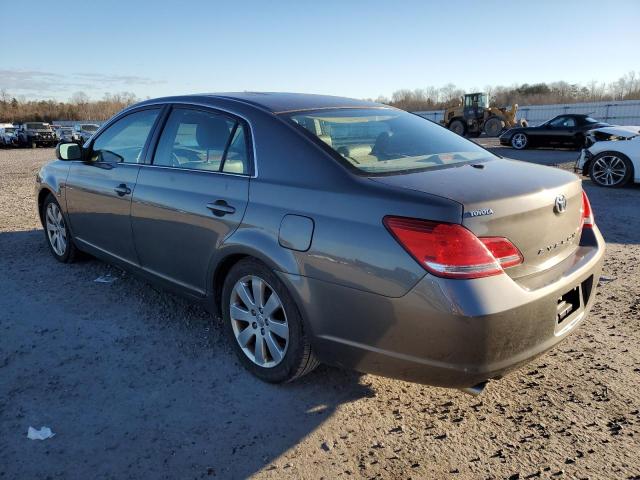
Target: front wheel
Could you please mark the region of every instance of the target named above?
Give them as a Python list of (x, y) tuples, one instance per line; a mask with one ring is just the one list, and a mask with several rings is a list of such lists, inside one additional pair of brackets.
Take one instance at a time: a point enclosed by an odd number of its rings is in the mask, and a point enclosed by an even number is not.
[(484, 124), (484, 130), (487, 136), (492, 137), (497, 137), (502, 131), (504, 127), (504, 122), (500, 118), (496, 117), (490, 117)]
[(522, 133), (516, 133), (512, 136), (511, 141), (511, 145), (514, 149), (521, 150), (525, 149), (527, 147), (528, 143), (528, 138), (526, 134)]
[(460, 120), (453, 120), (449, 125), (449, 130), (461, 136), (464, 136), (465, 132), (465, 127), (464, 123)]
[(70, 263), (74, 261), (77, 254), (77, 250), (73, 242), (70, 231), (67, 225), (59, 205), (53, 196), (49, 195), (46, 199), (43, 206), (43, 224), (45, 231), (45, 235), (50, 251), (57, 260), (63, 263)]
[(618, 188), (627, 184), (630, 180), (633, 173), (633, 167), (631, 162), (627, 156), (616, 152), (603, 152), (596, 155), (591, 161), (589, 167), (589, 174), (593, 182), (601, 186), (611, 188)]
[(225, 328), (235, 351), (244, 367), (260, 379), (273, 383), (289, 382), (310, 372), (319, 364), (312, 351), (309, 338), (305, 330), (301, 315), (291, 295), (285, 286), (272, 270), (256, 259), (245, 259), (236, 264), (230, 271), (225, 280), (222, 293), (222, 311)]

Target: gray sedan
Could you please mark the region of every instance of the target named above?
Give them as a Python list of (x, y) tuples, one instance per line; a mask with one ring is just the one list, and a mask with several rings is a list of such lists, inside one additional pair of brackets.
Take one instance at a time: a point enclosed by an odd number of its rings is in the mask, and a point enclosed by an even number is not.
[(86, 145), (59, 144), (57, 158), (37, 174), (37, 203), (49, 248), (57, 260), (70, 263), (81, 250), (201, 302), (223, 321), (229, 339), (245, 367), (260, 378), (272, 382), (290, 381), (307, 373), (321, 362), (422, 383), (481, 391), (486, 381), (498, 377), (548, 350), (576, 329), (593, 303), (605, 246), (578, 177), (566, 171), (503, 159), (421, 117), (376, 103), (328, 96), (264, 93), (241, 93), (173, 97), (145, 101), (124, 110), (102, 126)]

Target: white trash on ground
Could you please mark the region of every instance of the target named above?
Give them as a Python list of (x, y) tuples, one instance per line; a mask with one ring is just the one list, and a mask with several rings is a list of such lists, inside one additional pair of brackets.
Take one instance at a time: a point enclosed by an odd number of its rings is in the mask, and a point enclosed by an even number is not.
[(94, 282), (99, 283), (104, 283), (108, 284), (112, 283), (117, 280), (117, 277), (114, 277), (109, 274), (105, 275), (102, 275), (98, 277), (94, 280)]
[(38, 430), (30, 426), (28, 429), (27, 437), (32, 440), (45, 440), (54, 436), (55, 435), (49, 427), (43, 426)]

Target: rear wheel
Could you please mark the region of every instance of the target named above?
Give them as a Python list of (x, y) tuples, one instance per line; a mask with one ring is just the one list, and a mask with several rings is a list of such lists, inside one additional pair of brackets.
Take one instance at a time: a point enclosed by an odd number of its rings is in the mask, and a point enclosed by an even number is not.
[(496, 117), (490, 117), (484, 124), (484, 131), (488, 137), (497, 137), (502, 131), (504, 127), (504, 122), (500, 118)]
[(236, 264), (226, 277), (222, 294), (222, 312), (226, 330), (235, 351), (245, 368), (264, 381), (275, 383), (289, 382), (312, 371), (319, 364), (314, 355), (297, 306), (288, 290), (272, 270), (256, 259), (245, 259)]
[(460, 120), (453, 120), (449, 125), (449, 130), (450, 130), (459, 135), (462, 136), (465, 134), (465, 127), (464, 123)]
[(629, 158), (622, 154), (617, 152), (602, 152), (594, 157), (591, 161), (589, 167), (589, 174), (593, 182), (603, 187), (616, 188), (626, 185), (630, 180), (633, 174), (633, 167)]
[(56, 259), (63, 263), (70, 263), (74, 261), (77, 254), (77, 250), (73, 242), (70, 231), (67, 225), (59, 205), (53, 196), (49, 195), (44, 201), (42, 215), (46, 239), (51, 252)]
[(511, 145), (514, 149), (521, 150), (526, 148), (528, 144), (528, 138), (526, 134), (519, 132), (513, 135), (511, 139)]

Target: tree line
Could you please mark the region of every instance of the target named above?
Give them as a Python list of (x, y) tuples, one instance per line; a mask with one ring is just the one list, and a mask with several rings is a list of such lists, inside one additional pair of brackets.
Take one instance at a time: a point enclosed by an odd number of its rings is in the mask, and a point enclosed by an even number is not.
[(28, 121), (34, 121), (51, 122), (55, 120), (85, 120), (102, 121), (108, 119), (116, 113), (139, 100), (133, 93), (127, 92), (112, 94), (105, 94), (101, 100), (92, 100), (85, 94), (81, 92), (76, 93), (66, 102), (51, 100), (32, 100), (14, 97), (4, 90), (0, 90), (0, 122), (17, 123)]
[[(584, 102), (634, 100), (640, 99), (640, 73), (630, 72), (614, 82), (608, 83), (592, 81), (585, 84), (572, 84), (562, 81), (549, 83), (523, 84), (518, 84), (511, 86), (487, 86), (483, 89), (472, 89), (465, 93), (482, 91), (488, 94), (492, 105), (501, 106), (508, 106), (514, 103), (521, 105), (564, 104)], [(390, 98), (384, 97), (378, 97), (375, 101), (410, 111), (433, 110), (439, 110), (457, 104), (465, 91), (451, 83), (439, 88), (431, 86), (412, 90), (404, 89), (394, 92)]]
[[(607, 84), (594, 81), (584, 84), (572, 84), (562, 81), (548, 83), (526, 84), (518, 84), (511, 86), (486, 86), (483, 91), (489, 95), (491, 104), (499, 106), (506, 106), (516, 103), (523, 105), (570, 103), (602, 101), (635, 100), (640, 99), (640, 74), (631, 71), (616, 81)], [(0, 122), (20, 123), (26, 121), (81, 120), (90, 120), (101, 121), (109, 118), (119, 111), (139, 100), (133, 93), (125, 92), (114, 94), (105, 94), (101, 100), (92, 100), (84, 93), (78, 92), (65, 102), (53, 100), (32, 100), (11, 96), (6, 90), (0, 90)], [(431, 86), (412, 90), (402, 89), (393, 93), (391, 98), (379, 97), (376, 101), (409, 111), (438, 110), (457, 104), (464, 91), (450, 83), (439, 88)], [(481, 90), (473, 89), (468, 92)]]

